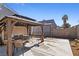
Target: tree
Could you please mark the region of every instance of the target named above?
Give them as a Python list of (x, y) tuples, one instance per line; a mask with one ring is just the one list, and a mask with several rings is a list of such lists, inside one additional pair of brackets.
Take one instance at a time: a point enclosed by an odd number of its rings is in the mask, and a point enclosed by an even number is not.
[(71, 24), (67, 23), (68, 17), (69, 16), (65, 15), (62, 17), (63, 23), (63, 28), (69, 28), (71, 26), (69, 25)]
[(62, 18), (62, 20), (68, 20), (68, 16), (66, 15), (65, 14)]

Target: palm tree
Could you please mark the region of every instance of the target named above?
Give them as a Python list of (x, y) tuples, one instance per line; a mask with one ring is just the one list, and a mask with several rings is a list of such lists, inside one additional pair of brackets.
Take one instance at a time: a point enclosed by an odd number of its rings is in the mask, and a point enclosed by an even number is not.
[(65, 14), (62, 18), (64, 24), (63, 25), (64, 28), (66, 28), (67, 20), (68, 20), (68, 16), (66, 15)]

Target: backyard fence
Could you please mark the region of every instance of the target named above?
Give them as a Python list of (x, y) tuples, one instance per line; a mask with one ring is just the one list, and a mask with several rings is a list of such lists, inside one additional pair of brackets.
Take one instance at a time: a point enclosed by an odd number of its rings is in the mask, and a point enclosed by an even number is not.
[[(45, 26), (43, 27), (44, 35), (46, 38), (47, 36), (49, 37), (53, 36), (52, 37), (64, 38), (67, 38), (72, 39), (79, 38), (79, 26), (76, 26), (64, 29), (62, 28), (50, 28), (50, 26)], [(33, 31), (34, 29), (33, 33), (36, 34), (40, 34), (41, 33), (39, 28), (34, 28)]]
[(60, 29), (61, 28), (57, 29), (53, 29), (52, 34), (53, 37), (65, 38), (69, 38), (72, 39), (77, 37), (77, 28), (71, 27), (72, 28)]

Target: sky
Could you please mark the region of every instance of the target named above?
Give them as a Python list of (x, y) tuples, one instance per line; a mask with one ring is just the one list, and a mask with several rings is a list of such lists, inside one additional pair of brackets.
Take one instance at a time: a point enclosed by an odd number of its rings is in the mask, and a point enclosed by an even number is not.
[(79, 15), (78, 17), (79, 13), (79, 4), (75, 3), (17, 3), (11, 4), (13, 3), (4, 4), (6, 5), (6, 6), (12, 10), (17, 12), (18, 14), (26, 16), (37, 20), (37, 21), (46, 20), (54, 19), (55, 23), (59, 26), (61, 26), (63, 24), (62, 17), (63, 15), (67, 14), (68, 16), (68, 21), (67, 22), (71, 24), (73, 26), (79, 24)]

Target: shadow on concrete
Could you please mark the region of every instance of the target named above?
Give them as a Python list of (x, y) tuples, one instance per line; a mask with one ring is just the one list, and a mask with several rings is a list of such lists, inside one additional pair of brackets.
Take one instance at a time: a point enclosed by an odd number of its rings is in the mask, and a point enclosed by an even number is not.
[(17, 56), (21, 55), (24, 56), (24, 53), (30, 50), (31, 50), (31, 48), (35, 47), (39, 47), (39, 45), (40, 43), (36, 44), (34, 44), (34, 45), (30, 47), (26, 47), (24, 46), (20, 48), (14, 48), (14, 51), (13, 56)]

